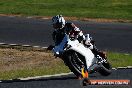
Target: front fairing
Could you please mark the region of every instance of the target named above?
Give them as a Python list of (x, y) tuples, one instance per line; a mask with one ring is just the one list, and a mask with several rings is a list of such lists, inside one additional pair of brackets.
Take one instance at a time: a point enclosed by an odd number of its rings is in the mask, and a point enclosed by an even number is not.
[(87, 69), (89, 69), (89, 67), (93, 65), (97, 60), (94, 55), (92, 51), (88, 48), (86, 48), (81, 42), (80, 44), (78, 40), (73, 40), (72, 42), (69, 38), (68, 40), (68, 43), (67, 44), (71, 47), (67, 50), (72, 50), (81, 54), (81, 55), (85, 57), (85, 60), (87, 65)]

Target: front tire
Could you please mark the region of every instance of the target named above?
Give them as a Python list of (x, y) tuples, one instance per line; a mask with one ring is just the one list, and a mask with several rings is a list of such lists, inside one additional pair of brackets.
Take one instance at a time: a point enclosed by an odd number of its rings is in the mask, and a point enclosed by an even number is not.
[[(83, 65), (83, 67), (87, 67), (85, 66), (85, 61), (83, 59), (82, 61), (83, 57), (78, 59), (82, 59), (81, 60), (81, 62), (77, 61), (76, 54), (79, 56), (79, 53), (72, 51), (68, 51), (70, 52), (66, 52), (65, 56), (65, 60), (64, 60), (69, 68), (77, 77), (81, 77), (82, 75), (81, 71), (82, 67), (82, 66)], [(84, 63), (84, 64), (82, 64), (81, 63)]]

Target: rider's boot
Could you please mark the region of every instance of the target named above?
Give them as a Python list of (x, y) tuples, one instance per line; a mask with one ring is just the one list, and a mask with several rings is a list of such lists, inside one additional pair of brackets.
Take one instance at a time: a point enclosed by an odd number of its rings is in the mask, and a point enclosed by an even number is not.
[(84, 40), (83, 43), (85, 46), (92, 50), (95, 55), (99, 55), (104, 58), (106, 59), (106, 52), (101, 51), (98, 49), (97, 48), (95, 44), (95, 41), (93, 40), (88, 41), (90, 40)]
[(107, 52), (99, 51), (98, 54), (102, 57), (106, 59), (107, 58), (106, 53)]

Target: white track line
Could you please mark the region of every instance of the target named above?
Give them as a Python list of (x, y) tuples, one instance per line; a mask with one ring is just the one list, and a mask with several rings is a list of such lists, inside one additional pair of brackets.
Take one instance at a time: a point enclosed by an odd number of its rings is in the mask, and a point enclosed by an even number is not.
[(5, 45), (7, 43), (0, 43), (0, 45)]
[(17, 46), (19, 44), (8, 44), (11, 46)]
[(40, 48), (40, 46), (31, 46), (35, 48)]
[(40, 76), (33, 77), (21, 78), (17, 78), (21, 80), (26, 80), (39, 79), (46, 78), (53, 77), (66, 76), (74, 73), (70, 72), (68, 73), (64, 73), (52, 75), (48, 75)]
[(24, 47), (30, 47), (32, 45), (21, 45)]
[[(64, 73), (52, 75), (48, 75), (40, 76), (31, 77), (23, 78), (17, 78), (20, 80), (26, 80), (24, 81), (28, 80), (39, 79), (46, 78), (53, 77), (66, 76), (74, 73), (70, 72), (68, 73)], [(126, 66), (128, 67), (124, 67), (112, 68), (114, 70), (120, 69), (124, 69), (131, 68), (132, 70), (132, 66)]]
[(132, 68), (132, 66), (127, 66), (127, 68)]

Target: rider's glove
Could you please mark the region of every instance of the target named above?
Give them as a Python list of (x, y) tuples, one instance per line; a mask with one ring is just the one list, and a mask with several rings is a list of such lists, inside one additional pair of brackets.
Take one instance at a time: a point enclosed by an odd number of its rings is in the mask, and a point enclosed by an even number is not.
[(59, 57), (61, 58), (63, 53), (55, 50), (56, 49), (53, 49), (54, 55), (56, 58)]
[(49, 45), (47, 49), (47, 50), (51, 50), (56, 46), (50, 45)]
[(54, 54), (55, 57), (58, 57), (59, 55), (59, 50), (58, 52), (56, 48), (53, 48), (52, 50)]
[(59, 47), (55, 46), (52, 50), (54, 54), (59, 54)]

